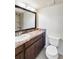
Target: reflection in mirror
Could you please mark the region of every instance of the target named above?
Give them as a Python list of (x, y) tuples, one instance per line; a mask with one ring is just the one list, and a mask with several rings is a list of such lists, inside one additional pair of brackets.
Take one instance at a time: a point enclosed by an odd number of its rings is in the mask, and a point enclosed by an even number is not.
[(15, 18), (15, 31), (26, 29), (35, 28), (35, 13), (24, 10), (20, 8), (15, 8), (15, 15), (16, 13)]

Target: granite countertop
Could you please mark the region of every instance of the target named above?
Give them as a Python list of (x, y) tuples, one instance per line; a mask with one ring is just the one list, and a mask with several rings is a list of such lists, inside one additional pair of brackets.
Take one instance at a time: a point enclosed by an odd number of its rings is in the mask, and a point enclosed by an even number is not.
[(26, 42), (27, 42), (33, 38), (39, 35), (45, 31), (42, 30), (36, 30), (25, 34), (23, 34), (19, 36), (15, 37), (15, 48), (16, 48), (25, 43)]

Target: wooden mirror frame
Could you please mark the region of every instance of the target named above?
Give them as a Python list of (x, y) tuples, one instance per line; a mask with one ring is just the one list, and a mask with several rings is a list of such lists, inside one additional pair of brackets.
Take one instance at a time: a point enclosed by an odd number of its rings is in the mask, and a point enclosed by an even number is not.
[(15, 5), (15, 8), (19, 8), (23, 10), (27, 11), (31, 13), (34, 13), (35, 15), (35, 27), (26, 29), (23, 29), (15, 31), (16, 32), (27, 30), (34, 29), (38, 28), (37, 27), (37, 20), (36, 22), (37, 17), (37, 13), (30, 10), (29, 10), (17, 5)]

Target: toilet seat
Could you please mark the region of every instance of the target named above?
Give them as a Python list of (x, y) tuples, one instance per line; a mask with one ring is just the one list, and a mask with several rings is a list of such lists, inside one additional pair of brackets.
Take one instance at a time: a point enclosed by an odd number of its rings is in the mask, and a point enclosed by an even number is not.
[(57, 50), (55, 46), (49, 45), (46, 49), (46, 55), (48, 59), (58, 59), (58, 54)]

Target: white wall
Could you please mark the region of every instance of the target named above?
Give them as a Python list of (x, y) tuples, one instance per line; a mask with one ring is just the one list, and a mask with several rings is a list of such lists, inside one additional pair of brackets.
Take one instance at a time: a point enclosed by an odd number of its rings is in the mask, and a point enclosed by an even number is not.
[[(48, 40), (48, 35), (54, 36), (57, 37), (63, 37), (63, 4), (56, 4), (58, 5), (51, 6), (38, 10), (38, 28), (48, 29), (47, 30), (47, 34), (46, 39), (47, 37), (46, 42), (46, 47), (48, 45), (48, 41), (47, 38)], [(63, 50), (63, 44), (62, 45), (60, 43), (59, 48), (59, 52), (62, 54), (64, 52), (60, 51)], [(63, 40), (62, 42), (63, 43)], [(61, 48), (62, 49), (60, 49), (60, 48)]]
[(39, 10), (38, 13), (38, 26), (39, 28), (43, 28), (47, 29), (47, 34), (55, 36), (62, 36), (63, 28), (63, 5), (61, 4), (57, 4), (59, 5), (52, 6), (45, 8)]

